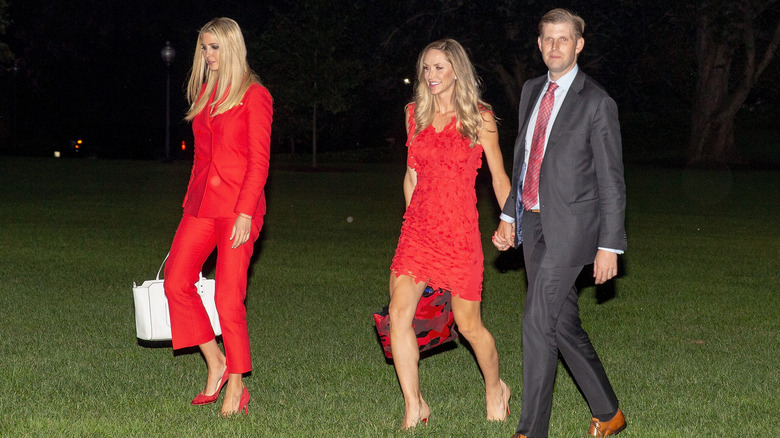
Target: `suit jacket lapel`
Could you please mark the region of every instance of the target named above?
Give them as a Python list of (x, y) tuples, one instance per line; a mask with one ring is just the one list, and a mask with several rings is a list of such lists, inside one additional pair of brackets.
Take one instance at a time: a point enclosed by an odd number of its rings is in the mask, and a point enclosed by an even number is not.
[(541, 81), (532, 88), (531, 95), (532, 97), (527, 104), (523, 117), (523, 125), (521, 131), (521, 137), (524, 141), (526, 135), (529, 128), (529, 120), (533, 111), (534, 106), (538, 100), (545, 83), (546, 83), (546, 75), (544, 76), (545, 80)]
[(545, 155), (552, 149), (554, 149), (557, 142), (555, 141), (561, 132), (568, 132), (563, 128), (571, 119), (582, 99), (581, 92), (584, 85), (584, 74), (580, 69), (575, 77), (570, 88), (567, 93), (557, 114), (554, 122), (548, 134), (548, 141)]
[[(529, 128), (529, 119), (543, 87), (547, 79), (547, 75), (533, 79), (538, 82), (532, 86), (529, 98), (527, 102), (521, 102), (519, 109), (519, 128), (514, 147), (514, 152), (515, 162), (513, 172), (514, 176), (518, 174), (521, 182), (524, 175), (525, 139)], [(523, 103), (525, 107), (523, 108)]]

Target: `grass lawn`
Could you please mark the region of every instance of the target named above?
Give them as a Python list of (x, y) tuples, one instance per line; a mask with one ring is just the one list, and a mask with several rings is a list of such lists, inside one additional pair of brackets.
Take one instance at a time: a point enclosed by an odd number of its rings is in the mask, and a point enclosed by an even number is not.
[[(245, 381), (252, 395), (248, 415), (225, 420), (218, 417), (220, 403), (194, 408), (188, 403), (204, 384), (205, 366), (198, 354), (173, 354), (170, 348), (140, 345), (135, 336), (132, 283), (152, 278), (167, 251), (182, 211), (180, 206), (189, 174), (189, 163), (0, 158), (0, 436), (114, 436), (423, 437), (511, 437), (519, 417), (521, 382), (520, 327), (526, 281), (516, 254), (500, 255), (489, 243), (498, 216), (488, 188), (479, 183), (481, 221), (486, 262), (483, 302), (483, 320), (497, 340), (503, 377), (515, 392), (509, 423), (486, 423), (482, 379), (472, 355), (464, 344), (423, 359), (420, 368), (422, 389), (432, 411), (430, 424), (409, 433), (397, 431), (404, 409), (393, 367), (384, 360), (370, 314), (386, 304), (389, 267), (401, 225), (403, 163), (357, 165), (347, 171), (313, 172), (273, 169), (268, 189), (269, 211), (251, 274), (247, 304), (254, 371)], [(630, 425), (621, 437), (780, 436), (780, 219), (780, 171), (713, 172), (627, 167), (629, 250), (624, 258), (624, 275), (615, 282), (613, 291), (584, 287), (580, 299), (581, 317), (607, 369)], [(563, 367), (558, 369), (550, 437), (584, 437), (591, 413)]]

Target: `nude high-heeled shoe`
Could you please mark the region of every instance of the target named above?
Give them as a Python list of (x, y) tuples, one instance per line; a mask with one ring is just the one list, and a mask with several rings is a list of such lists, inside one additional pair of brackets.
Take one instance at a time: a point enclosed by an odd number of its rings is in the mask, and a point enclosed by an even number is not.
[(509, 402), (511, 397), (511, 391), (508, 385), (502, 380), (500, 380), (500, 384), (502, 388), (502, 393), (506, 409), (506, 416), (502, 417), (492, 417), (488, 416), (488, 421), (506, 421), (510, 414)]
[(427, 411), (427, 414), (421, 414), (418, 420), (412, 424), (406, 427), (401, 426), (401, 430), (407, 431), (417, 427), (421, 423), (427, 427), (430, 415), (430, 410), (427, 404), (423, 400), (423, 406), (421, 409), (422, 413)]
[(430, 416), (422, 418), (412, 425), (411, 425), (407, 427), (401, 427), (400, 431), (401, 430), (404, 431), (408, 431), (413, 429), (416, 428), (421, 422), (424, 426), (428, 426), (429, 417)]
[(215, 393), (211, 395), (205, 395), (202, 391), (192, 400), (191, 405), (203, 405), (213, 403), (217, 400), (220, 392), (223, 387), (228, 380), (229, 375), (227, 369), (226, 369), (220, 381)]

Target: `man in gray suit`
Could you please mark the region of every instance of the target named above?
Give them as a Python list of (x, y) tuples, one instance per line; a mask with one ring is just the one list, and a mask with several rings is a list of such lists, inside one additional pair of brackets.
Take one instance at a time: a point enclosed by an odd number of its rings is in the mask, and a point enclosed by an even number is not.
[(519, 107), (520, 126), (514, 153), (513, 190), (505, 204), (493, 242), (500, 251), (522, 243), (528, 284), (523, 321), (523, 383), (521, 417), (514, 437), (546, 437), (548, 432), (554, 382), (559, 353), (588, 402), (592, 415), (589, 434), (593, 436), (612, 436), (626, 428), (626, 422), (600, 360), (580, 322), (575, 281), (585, 265), (593, 264), (594, 283), (601, 284), (613, 278), (618, 272), (618, 255), (626, 249), (624, 222), (625, 200), (621, 138), (616, 104), (600, 86), (577, 67), (577, 58), (584, 46), (584, 20), (565, 9), (554, 9), (540, 20), (538, 44), (549, 74), (528, 81), (524, 84)]

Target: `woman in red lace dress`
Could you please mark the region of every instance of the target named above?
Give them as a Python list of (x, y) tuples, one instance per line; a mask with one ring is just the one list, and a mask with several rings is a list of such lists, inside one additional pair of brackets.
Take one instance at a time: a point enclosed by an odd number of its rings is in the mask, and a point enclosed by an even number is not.
[(503, 166), (495, 119), (488, 104), (481, 101), (475, 71), (463, 47), (451, 38), (431, 43), (421, 52), (417, 64), (418, 74), (414, 101), (406, 107), (408, 159), (403, 188), (407, 207), (396, 252), (391, 266), (389, 315), (391, 347), (396, 371), (404, 397), (405, 411), (402, 428), (413, 428), (420, 420), (426, 423), (431, 411), (421, 394), (418, 373), (419, 350), (412, 325), (413, 316), (426, 285), (451, 291), (453, 314), (460, 333), (472, 347), (485, 380), (487, 420), (505, 420), (508, 414), (509, 388), (499, 377), (498, 356), (493, 337), (482, 323), (480, 313), (483, 267), (483, 257), (476, 205), (475, 180), (484, 152), (492, 177), (492, 182), (498, 205), (502, 208), (510, 190), (510, 182)]

